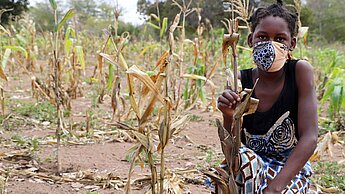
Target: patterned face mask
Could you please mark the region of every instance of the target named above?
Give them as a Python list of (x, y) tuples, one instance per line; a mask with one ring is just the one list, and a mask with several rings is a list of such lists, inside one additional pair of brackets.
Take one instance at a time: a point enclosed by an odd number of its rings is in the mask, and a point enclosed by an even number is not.
[(267, 41), (263, 42), (259, 42), (254, 45), (253, 54), (253, 59), (255, 63), (258, 67), (264, 71), (269, 72), (275, 72), (280, 70), (284, 65), (288, 57), (289, 50), (287, 46), (281, 43), (276, 42), (272, 41)]

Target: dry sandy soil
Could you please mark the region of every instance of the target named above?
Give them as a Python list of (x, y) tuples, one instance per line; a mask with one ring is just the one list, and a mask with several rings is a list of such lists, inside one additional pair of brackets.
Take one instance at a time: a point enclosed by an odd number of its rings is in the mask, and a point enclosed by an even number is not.
[[(90, 94), (94, 87), (85, 83), (84, 88), (85, 97), (80, 97), (72, 102), (73, 110), (72, 114), (74, 135), (67, 135), (63, 139), (63, 145), (60, 150), (60, 155), (64, 180), (60, 179), (54, 175), (56, 167), (55, 159), (56, 151), (55, 141), (51, 138), (55, 133), (55, 124), (43, 122), (17, 116), (13, 113), (10, 121), (24, 120), (23, 125), (12, 127), (1, 127), (0, 132), (1, 145), (0, 150), (0, 174), (7, 177), (5, 188), (8, 193), (18, 194), (23, 193), (47, 193), (51, 194), (96, 192), (101, 193), (123, 193), (123, 185), (127, 178), (130, 165), (126, 157), (128, 150), (137, 143), (126, 136), (128, 133), (111, 125), (111, 107), (109, 98), (105, 99), (104, 103), (100, 105), (95, 112), (97, 123), (93, 127), (92, 132), (87, 135), (82, 126), (86, 123), (86, 112), (92, 105)], [(222, 159), (222, 155), (215, 125), (213, 121), (221, 116), (219, 112), (214, 113), (195, 108), (188, 112), (192, 116), (192, 120), (168, 143), (166, 154), (166, 167), (172, 172), (176, 173), (182, 182), (184, 193), (206, 194), (210, 191), (203, 185), (204, 175), (199, 171), (217, 165)], [(29, 77), (25, 75), (21, 78), (13, 75), (5, 86), (6, 98), (11, 99), (12, 106), (24, 101), (35, 102), (31, 97), (31, 84), (29, 79), (23, 77)], [(132, 180), (142, 179), (151, 173), (147, 165), (142, 169), (136, 164)], [(335, 155), (331, 160), (341, 160), (344, 156), (341, 147), (335, 146)], [(38, 150), (30, 153), (24, 151), (33, 147), (30, 141), (35, 137), (39, 142)], [(137, 184), (132, 186), (133, 193), (144, 193), (147, 187)], [(26, 140), (22, 146), (12, 138), (17, 135)], [(155, 155), (155, 160), (159, 170), (159, 156)], [(7, 154), (14, 151), (18, 152), (11, 157)], [(155, 145), (157, 145), (158, 137), (154, 136)], [(80, 177), (78, 182), (75, 177)]]

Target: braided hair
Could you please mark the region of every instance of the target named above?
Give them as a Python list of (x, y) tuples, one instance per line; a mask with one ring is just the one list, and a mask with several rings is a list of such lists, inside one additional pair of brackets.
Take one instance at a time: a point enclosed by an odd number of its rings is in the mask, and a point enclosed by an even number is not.
[(281, 0), (277, 0), (277, 2), (265, 8), (258, 8), (249, 19), (249, 23), (251, 24), (251, 31), (254, 33), (255, 29), (262, 19), (268, 16), (279, 17), (283, 19), (287, 22), (289, 30), (292, 36), (297, 36), (298, 32), (298, 24), (297, 26), (298, 21), (298, 17), (297, 13), (293, 13), (291, 12), (283, 6), (283, 1)]

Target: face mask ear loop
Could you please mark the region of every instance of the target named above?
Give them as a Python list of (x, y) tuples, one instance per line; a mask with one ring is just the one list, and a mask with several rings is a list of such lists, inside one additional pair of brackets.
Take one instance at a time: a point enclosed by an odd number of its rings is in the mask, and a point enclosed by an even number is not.
[(292, 58), (292, 50), (289, 50), (288, 53), (288, 60), (291, 60)]

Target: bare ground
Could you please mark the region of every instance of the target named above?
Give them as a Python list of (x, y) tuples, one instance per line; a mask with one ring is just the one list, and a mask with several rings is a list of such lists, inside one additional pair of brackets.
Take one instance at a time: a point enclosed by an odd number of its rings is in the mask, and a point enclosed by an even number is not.
[[(93, 85), (83, 84), (85, 95), (72, 102), (73, 110), (71, 117), (75, 127), (72, 135), (68, 134), (63, 138), (63, 145), (60, 149), (60, 154), (62, 169), (61, 179), (55, 175), (56, 169), (56, 144), (53, 138), (55, 131), (55, 125), (51, 123), (38, 122), (26, 117), (20, 117), (8, 110), (6, 114), (13, 114), (11, 121), (22, 120), (21, 125), (2, 127), (0, 134), (1, 145), (0, 152), (0, 171), (2, 176), (7, 178), (5, 186), (6, 192), (18, 194), (23, 193), (47, 193), (51, 194), (70, 193), (85, 193), (95, 191), (99, 193), (123, 193), (124, 184), (127, 179), (130, 163), (126, 157), (128, 149), (136, 145), (136, 141), (128, 137), (128, 133), (113, 126), (111, 120), (111, 108), (109, 97), (96, 109), (96, 123), (88, 133), (82, 127), (86, 122), (86, 112), (92, 108), (91, 93)], [(193, 118), (178, 135), (174, 136), (167, 146), (166, 155), (166, 168), (177, 175), (183, 186), (184, 193), (206, 194), (210, 191), (203, 184), (205, 176), (199, 171), (216, 165), (223, 159), (216, 131), (213, 120), (220, 117), (220, 113), (205, 112), (204, 109), (194, 109), (188, 112)], [(10, 99), (12, 106), (23, 101), (36, 102), (31, 97), (31, 84), (29, 78), (13, 76), (5, 86), (6, 98)], [(144, 179), (150, 174), (150, 170), (146, 162), (143, 169), (137, 164), (134, 169), (132, 180)], [(339, 161), (344, 159), (343, 145), (336, 145), (333, 151), (333, 158), (326, 157), (323, 159)], [(134, 194), (144, 193), (147, 187), (137, 182), (131, 186)], [(39, 143), (38, 150), (32, 151), (32, 138), (38, 139)], [(21, 153), (29, 149), (28, 154), (9, 156), (5, 154), (15, 151)], [(21, 144), (13, 140), (13, 136), (19, 136), (26, 140)], [(155, 160), (158, 170), (160, 167), (159, 156), (155, 155)], [(159, 140), (156, 134), (154, 140), (156, 146)]]

